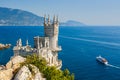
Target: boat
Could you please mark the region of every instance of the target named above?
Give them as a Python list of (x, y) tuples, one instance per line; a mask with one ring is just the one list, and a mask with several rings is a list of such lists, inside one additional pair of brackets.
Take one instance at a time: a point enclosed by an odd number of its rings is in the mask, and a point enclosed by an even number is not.
[(96, 59), (98, 61), (101, 63), (105, 64), (106, 66), (108, 63), (108, 61), (104, 58), (100, 56), (97, 56)]

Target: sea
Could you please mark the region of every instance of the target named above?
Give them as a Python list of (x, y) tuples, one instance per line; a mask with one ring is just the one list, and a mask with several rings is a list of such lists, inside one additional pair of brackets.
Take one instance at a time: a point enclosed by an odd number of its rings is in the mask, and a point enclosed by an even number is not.
[[(89, 26), (73, 27), (67, 26), (61, 27), (60, 25), (59, 34), (59, 44), (62, 48), (62, 52), (61, 50), (58, 54), (59, 59), (63, 60), (62, 61), (62, 70), (66, 69), (66, 68), (70, 70), (71, 73), (74, 73), (75, 77), (75, 80), (120, 80), (120, 27), (118, 26)], [(22, 40), (23, 45), (25, 45), (27, 39), (29, 41), (29, 45), (34, 46), (34, 39), (32, 39), (36, 36), (44, 36), (44, 27), (42, 26), (0, 26), (0, 43), (4, 43), (5, 44), (9, 43), (13, 45), (8, 49), (0, 51), (0, 64), (3, 65), (5, 65), (10, 59), (12, 55), (13, 57), (13, 48), (16, 44), (16, 42), (20, 37)], [(97, 61), (96, 60), (97, 55), (98, 56), (100, 55), (108, 60), (109, 65), (107, 66), (102, 64)]]

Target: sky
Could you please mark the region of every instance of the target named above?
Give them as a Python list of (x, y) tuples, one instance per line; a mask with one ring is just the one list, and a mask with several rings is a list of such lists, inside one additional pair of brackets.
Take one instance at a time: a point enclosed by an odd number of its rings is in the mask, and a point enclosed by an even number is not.
[(0, 0), (0, 7), (6, 7), (16, 9), (20, 9), (28, 11), (38, 15), (39, 16), (44, 16), (44, 14), (48, 15), (48, 13), (51, 17), (51, 19), (54, 15), (58, 15), (61, 22), (63, 22), (69, 20), (75, 20), (83, 23), (89, 25), (105, 25), (110, 26), (108, 25), (115, 26), (120, 26), (120, 0)]

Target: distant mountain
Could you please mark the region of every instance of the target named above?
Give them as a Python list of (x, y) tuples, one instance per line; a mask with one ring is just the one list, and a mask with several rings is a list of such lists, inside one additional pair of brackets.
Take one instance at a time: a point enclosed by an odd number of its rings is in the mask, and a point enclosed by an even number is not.
[(59, 24), (62, 26), (85, 26), (85, 24), (77, 21), (71, 20), (69, 20), (69, 21), (61, 23)]
[[(42, 26), (44, 21), (44, 17), (38, 16), (30, 12), (24, 11), (25, 10), (16, 9), (6, 8), (0, 7), (0, 26)], [(70, 20), (66, 22), (61, 23), (63, 22), (60, 22), (60, 26), (83, 26), (84, 24), (77, 21)]]
[(24, 26), (22, 25), (27, 26), (27, 25), (31, 26), (35, 26), (42, 25), (44, 20), (44, 18), (36, 15), (30, 12), (25, 11), (17, 9), (5, 8), (0, 7), (0, 25), (5, 26)]

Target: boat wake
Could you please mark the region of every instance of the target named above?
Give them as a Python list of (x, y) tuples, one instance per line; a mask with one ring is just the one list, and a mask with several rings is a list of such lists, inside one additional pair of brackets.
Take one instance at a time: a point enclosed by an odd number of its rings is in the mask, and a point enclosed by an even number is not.
[[(81, 38), (72, 37), (64, 36), (60, 35), (60, 37), (70, 39), (83, 41), (95, 43), (108, 45), (113, 46), (120, 46), (120, 44), (119, 43), (107, 42), (100, 41), (92, 40)], [(111, 67), (118, 69), (120, 69), (120, 67), (113, 65), (107, 63), (107, 64), (104, 65)]]
[(82, 38), (71, 37), (65, 36), (61, 36), (60, 34), (60, 37), (70, 39), (83, 41), (95, 43), (99, 44), (103, 44), (113, 46), (120, 46), (120, 44), (119, 43), (107, 42), (99, 41), (95, 40), (91, 40)]
[(120, 67), (114, 65), (108, 64), (105, 65), (111, 67), (118, 69), (120, 69)]

